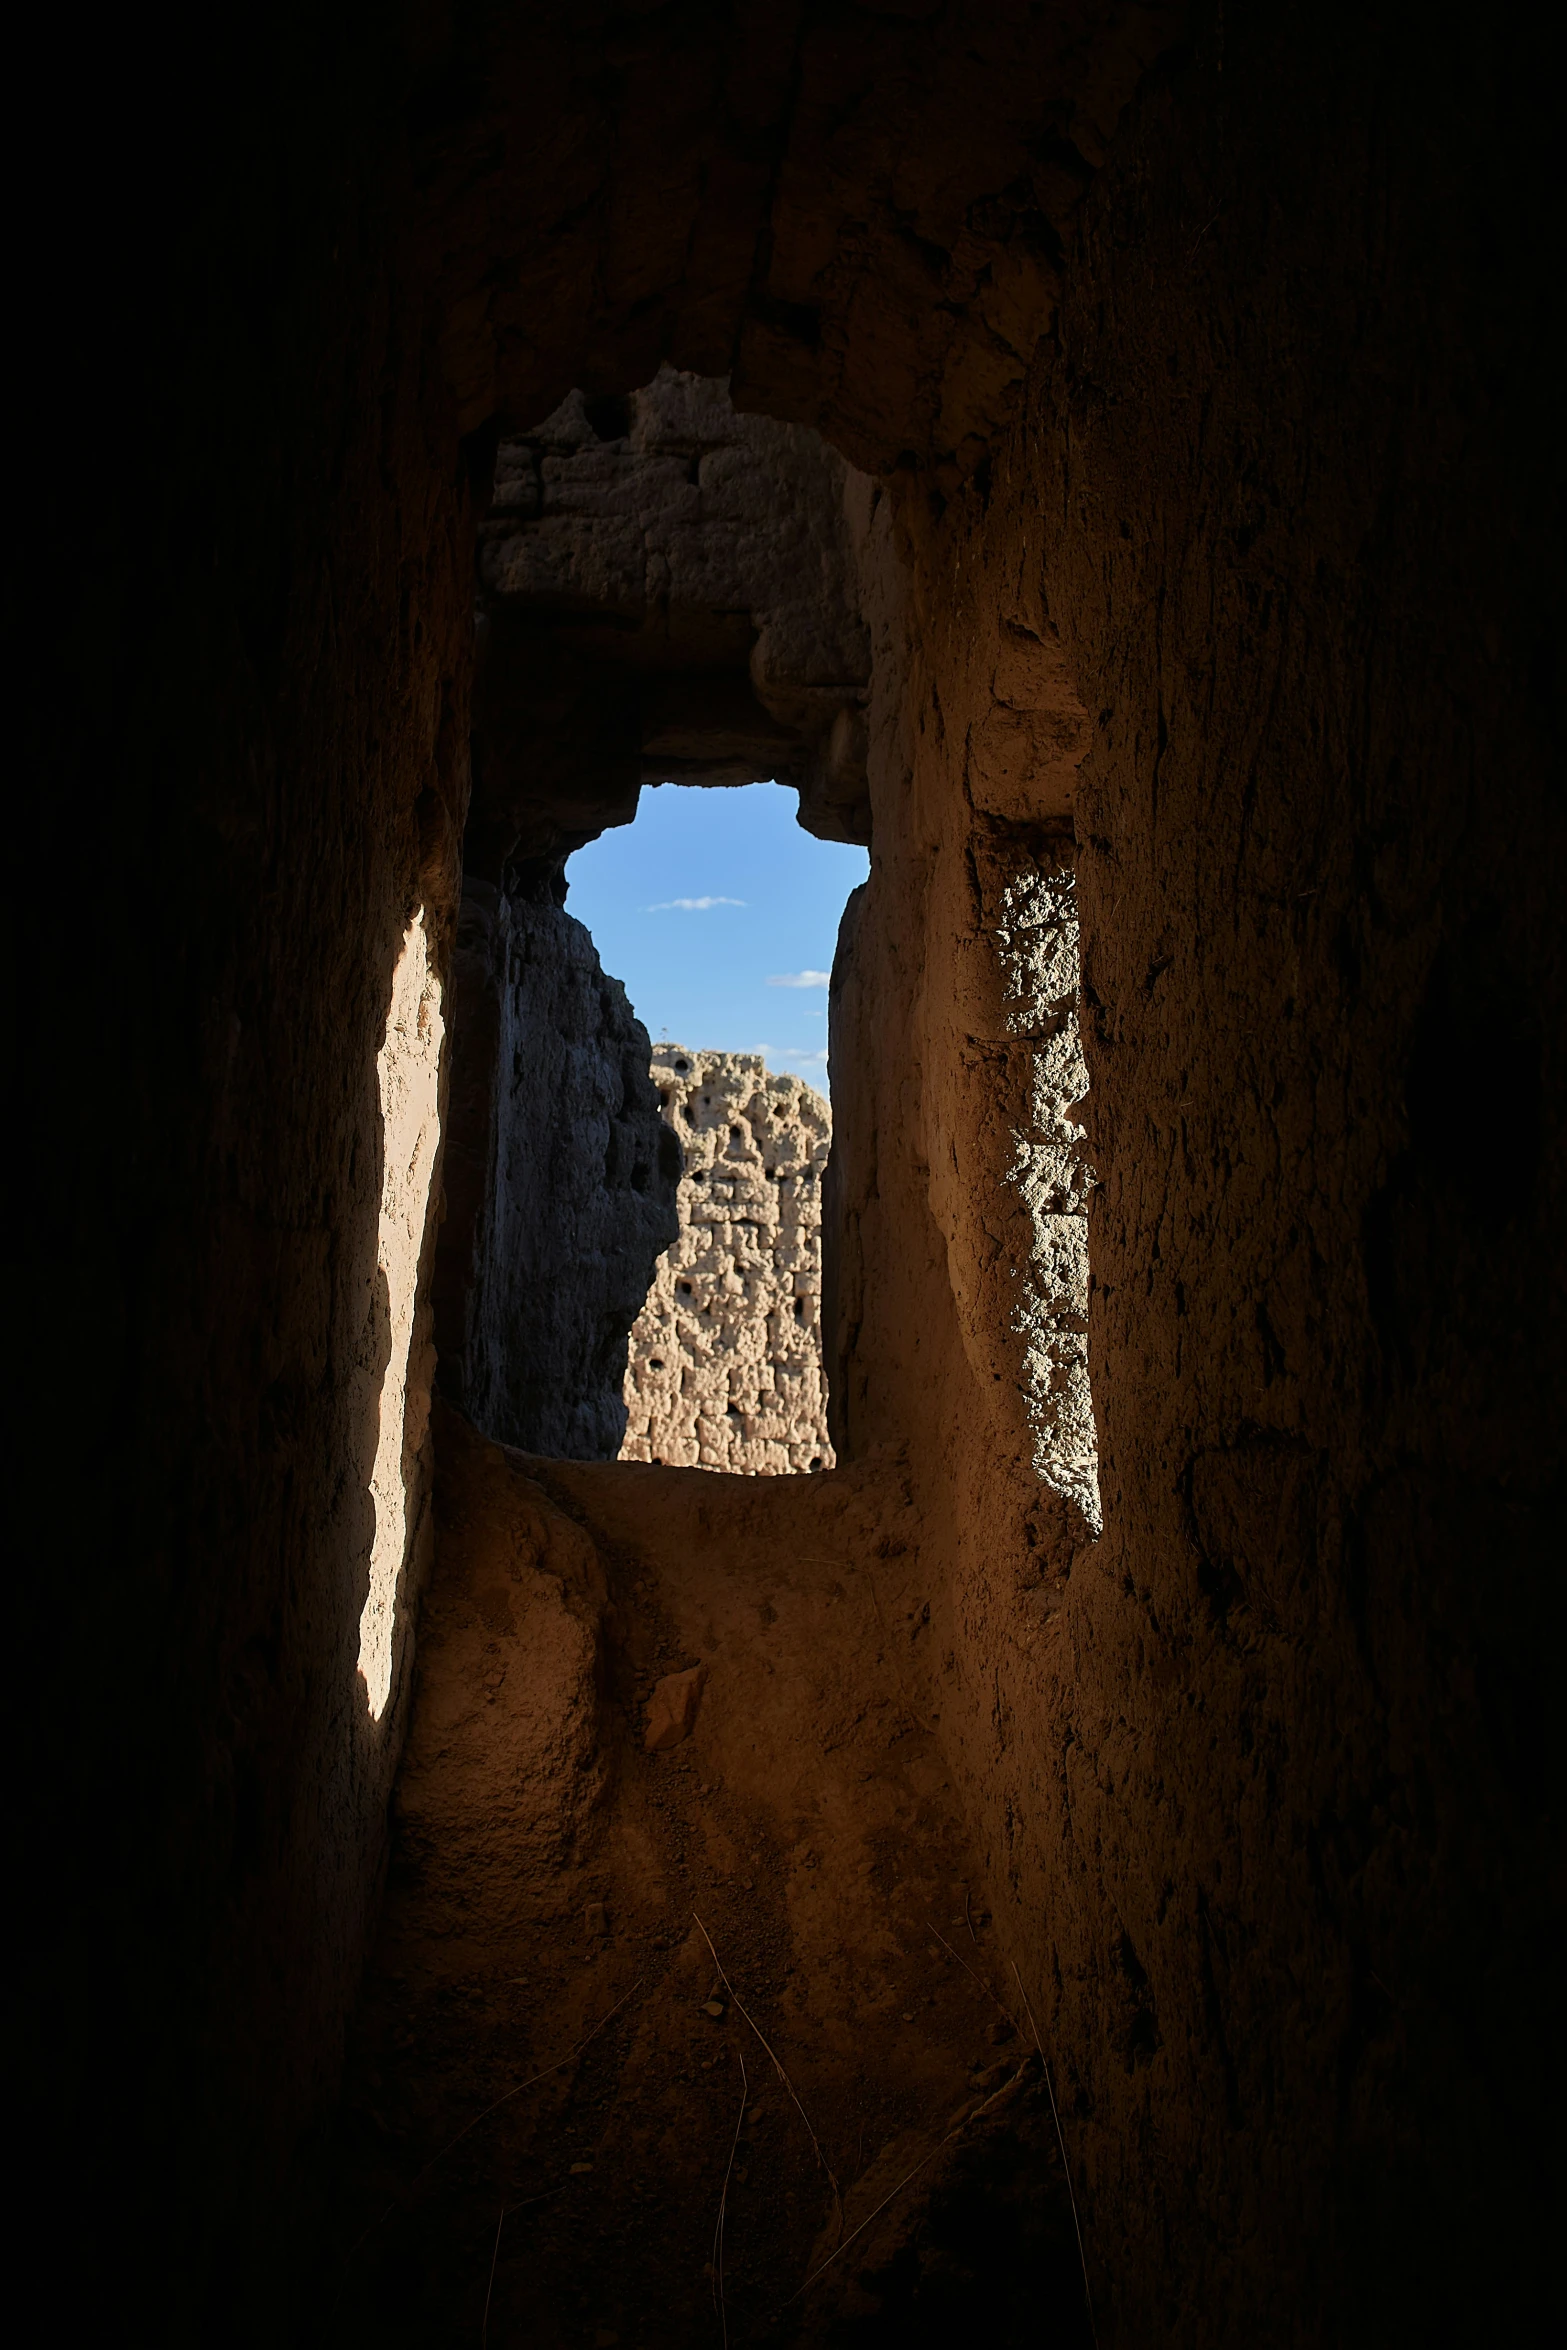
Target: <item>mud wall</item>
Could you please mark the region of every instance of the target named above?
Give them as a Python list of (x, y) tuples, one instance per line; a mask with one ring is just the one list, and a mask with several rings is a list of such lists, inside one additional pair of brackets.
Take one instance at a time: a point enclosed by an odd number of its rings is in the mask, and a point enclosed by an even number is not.
[(827, 1102), (796, 1077), (769, 1074), (760, 1054), (692, 1053), (677, 1045), (659, 1045), (652, 1061), (664, 1119), (684, 1153), (675, 1241), (662, 1255), (630, 1334), (625, 1387), (627, 1422), (620, 1458), (751, 1474), (807, 1473), (834, 1465), (827, 1433), (821, 1345), (821, 1183), (830, 1152), (831, 1114)]
[(604, 973), (585, 927), (552, 901), (511, 897), (471, 877), (465, 882), (453, 972), (455, 1026), (444, 1223), (436, 1263), (436, 1332), (442, 1389), (483, 1433), (533, 1452), (574, 1459), (614, 1459), (626, 1430), (627, 1333), (648, 1293), (661, 1252), (676, 1237), (681, 1154), (649, 1072), (650, 1043), (619, 982)]
[[(76, 2302), (153, 2310), (166, 2339), (261, 2307), (249, 2243), (275, 2226), (277, 2181), (330, 2084), (375, 1883), (395, 1723), (372, 1736), (356, 1681), (377, 1383), (378, 1051), (404, 926), (423, 901), (446, 953), (465, 777), (472, 575), (467, 485), (571, 392), (621, 397), (670, 364), (733, 379), (740, 403), (809, 423), (889, 487), (862, 511), (878, 682), (869, 731), (875, 862), (836, 992), (843, 1242), (835, 1277), (847, 1442), (909, 1448), (944, 1659), (941, 1729), (1058, 2063), (1105, 2341), (1381, 2338), (1432, 2313), (1538, 2331), (1555, 1949), (1546, 1666), (1561, 1644), (1547, 1543), (1560, 1500), (1560, 579), (1555, 550), (1553, 62), (1529, 28), (1446, 10), (997, 8), (737, 12), (693, 4), (585, 25), (578, 10), (413, 12), (403, 46), (354, 6), (227, 20), (195, 51), (142, 26), (54, 52), (36, 87), (70, 92), (72, 173), (23, 187), (26, 457), (16, 532), (26, 1079), (19, 1457), (27, 1529), (15, 1783), (28, 1790), (27, 2140), (48, 2223), (87, 2210)], [(971, 1209), (1022, 1107), (970, 846), (1037, 857), (1074, 834), (1094, 1167), (1088, 1333), (1106, 1531), (1092, 1547), (1036, 1472), (1014, 1333), (980, 1374), (987, 1231)]]
[[(1524, 171), (1504, 202), (1468, 140), (1450, 50), (1411, 57), (1362, 24), (1326, 57), (1293, 16), (1263, 28), (1234, 14), (1164, 86), (1147, 90), (1085, 207), (1056, 337), (989, 479), (950, 503), (910, 497), (872, 538), (874, 871), (835, 974), (833, 1056), (853, 1072), (837, 1134), (842, 1226), (833, 1273), (843, 1442), (907, 1441), (927, 1538), (943, 1556), (941, 1717), (1062, 2070), (1103, 2339), (1371, 2340), (1446, 2316), (1544, 2308), (1534, 2260), (1549, 2106), (1524, 1992), (1551, 1899), (1530, 1857), (1544, 1828), (1560, 1457), (1541, 1410), (1562, 1375), (1552, 1223), (1560, 1193), (1560, 934), (1542, 877), (1562, 855), (1553, 671), (1540, 618), (1560, 588), (1526, 489), (1543, 419), (1521, 255), (1542, 219)], [(994, 1312), (987, 1366), (966, 1307), (998, 1253), (978, 1203), (1022, 1089), (1006, 1067), (986, 858), (1018, 863), (1060, 821), (1075, 832), (1093, 1193), (1088, 1348), (1101, 1447), (1104, 1536), (1086, 1544), (1029, 1480), (1018, 1383)], [(1482, 1197), (1469, 1141), (1492, 1116), (1511, 1138), (1505, 1197)], [(1514, 69), (1490, 58), (1464, 100), (1499, 129)]]
[(529, 433), (500, 444), (492, 510), (480, 531), (479, 669), (474, 718), (474, 788), (464, 845), (466, 873), (495, 880), (508, 870), (553, 872), (572, 848), (634, 817), (642, 782), (724, 785), (776, 779), (801, 791), (802, 820), (821, 838), (862, 841), (868, 822), (861, 709), (869, 664), (843, 500), (850, 469), (814, 432), (734, 411), (726, 383), (666, 367), (630, 395), (570, 396)]

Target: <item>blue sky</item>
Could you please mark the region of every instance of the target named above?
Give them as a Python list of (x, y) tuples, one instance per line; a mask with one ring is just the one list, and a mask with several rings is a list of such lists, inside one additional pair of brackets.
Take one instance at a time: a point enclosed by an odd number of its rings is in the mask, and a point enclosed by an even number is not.
[(825, 1088), (827, 980), (844, 902), (870, 868), (865, 850), (818, 841), (798, 827), (795, 790), (769, 783), (740, 788), (644, 786), (635, 823), (611, 830), (569, 859), (567, 909), (591, 930), (604, 968), (621, 980), (655, 1044), (663, 1036), (697, 1050), (764, 1051), (768, 1066)]

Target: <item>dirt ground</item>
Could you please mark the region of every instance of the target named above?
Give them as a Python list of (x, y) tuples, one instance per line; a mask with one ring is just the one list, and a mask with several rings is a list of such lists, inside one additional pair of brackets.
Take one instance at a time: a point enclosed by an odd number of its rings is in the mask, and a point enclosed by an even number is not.
[[(423, 1613), (415, 1716), (399, 1788), (393, 1867), (322, 2216), (318, 2338), (335, 2343), (659, 2350), (700, 2343), (860, 2346), (946, 2342), (960, 2321), (995, 2345), (1088, 2342), (1082, 2275), (1048, 2092), (1027, 2009), (1003, 1966), (955, 1814), (938, 1738), (917, 1542), (895, 1460), (794, 1480), (536, 1461), (485, 1443), (449, 1414), (441, 1420), (438, 1558)], [(703, 1667), (695, 1726), (666, 1752), (645, 1751), (649, 1703), (661, 1677)]]

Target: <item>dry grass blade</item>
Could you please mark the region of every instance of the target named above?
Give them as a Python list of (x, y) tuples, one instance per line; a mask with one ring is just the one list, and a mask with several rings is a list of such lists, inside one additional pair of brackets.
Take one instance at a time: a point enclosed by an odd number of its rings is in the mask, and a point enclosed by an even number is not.
[(718, 1974), (731, 2000), (758, 2039), (771, 2061), (779, 2079), (795, 2106), (810, 2138), (817, 2161), (828, 2179), (841, 2223), (842, 2213), (842, 2197), (837, 2180), (787, 2072), (772, 2046), (735, 1991), (723, 1967), (706, 1926), (694, 1911), (693, 1917), (707, 1944)]
[(714, 2237), (714, 2303), (720, 2322), (722, 2344), (726, 2350), (728, 2341), (724, 2273), (724, 2253), (728, 2190), (748, 2100), (748, 2080), (742, 2052), (737, 2050), (742, 2076), (742, 2095), (721, 2192)]
[(488, 2336), (488, 2324), (500, 2241), (507, 2209), (503, 2204), (498, 2220), (492, 2253), (481, 2331), (481, 2350), (487, 2350)]
[(1092, 2338), (1097, 2349), (1097, 2331), (1083, 2241), (1075, 2199), (1075, 2194), (1049, 2066), (1030, 2001), (1015, 1959), (1012, 1966), (1029, 2020), (1044, 2074), (1066, 2182), (1082, 2272), (1086, 2304)]
[(935, 1923), (929, 1920), (930, 1929), (955, 1961), (970, 1977), (1013, 2028), (1017, 2028), (1016, 2019), (990, 1986), (947, 1940)]
[(987, 2111), (1014, 2088), (1022, 2075), (1022, 2068), (1012, 2080), (948, 2131), (849, 2234), (804, 2282), (783, 2306), (790, 2306), (815, 2284), (861, 2234), (947, 2146), (957, 2139), (975, 2118)]
[(407, 2197), (411, 2197), (455, 2148), (488, 2117), (544, 2079), (568, 2065), (600, 2034), (643, 1986), (640, 1977), (613, 2007), (560, 2058), (512, 2088), (476, 2114), (421, 2169), (400, 2196), (394, 2198), (366, 2227), (344, 2257), (342, 2277), (332, 2305), (334, 2309), (345, 2287), (347, 2271), (361, 2249)]
[(640, 1978), (605, 2015), (560, 2058), (505, 2093), (479, 2112), (437, 2153), (412, 2182), (410, 2193), (481, 2123), (525, 2091), (571, 2062), (600, 2034), (642, 1987)]
[(866, 2218), (842, 2240), (836, 2248), (804, 2282), (783, 2306), (789, 2307), (815, 2284), (883, 2210), (932, 2162), (956, 2133), (950, 2131), (882, 2200)]

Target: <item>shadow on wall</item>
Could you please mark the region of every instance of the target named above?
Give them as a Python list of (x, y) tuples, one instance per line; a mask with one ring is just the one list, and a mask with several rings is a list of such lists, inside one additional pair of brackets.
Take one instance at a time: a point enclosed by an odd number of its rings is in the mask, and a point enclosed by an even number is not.
[(435, 1291), (441, 1390), (484, 1434), (553, 1457), (613, 1459), (624, 1436), (627, 1335), (647, 1293), (659, 1253), (676, 1237), (680, 1145), (661, 1117), (646, 1028), (635, 1017), (619, 982), (604, 972), (587, 929), (548, 897), (501, 892), (472, 877), (465, 882), (453, 970), (453, 1060), (446, 1218), (436, 1262)]

